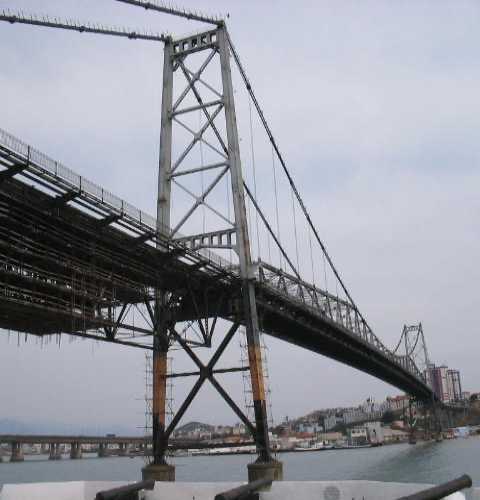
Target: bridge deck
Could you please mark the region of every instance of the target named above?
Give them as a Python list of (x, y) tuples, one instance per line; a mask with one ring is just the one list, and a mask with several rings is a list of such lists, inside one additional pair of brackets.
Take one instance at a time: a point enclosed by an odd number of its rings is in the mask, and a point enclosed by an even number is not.
[[(165, 239), (155, 228), (155, 221), (142, 212), (82, 178), (4, 132), (0, 131), (0, 163), (4, 168), (0, 175), (0, 328), (42, 335), (62, 332), (79, 335), (99, 330), (106, 340), (119, 341), (116, 331), (143, 336), (152, 334), (148, 328), (126, 324), (108, 312), (125, 304), (149, 302), (156, 287), (170, 290), (177, 298), (177, 320), (185, 321), (202, 314), (217, 314), (226, 319), (232, 319), (239, 299), (240, 283), (235, 269), (213, 253), (204, 250), (195, 252)], [(431, 399), (432, 393), (412, 360), (394, 354), (387, 349), (350, 304), (264, 263), (259, 263), (256, 282), (257, 302), (262, 330), (268, 334), (352, 366), (388, 382), (421, 399)], [(181, 300), (188, 293), (198, 301)], [(226, 298), (219, 304), (218, 297)]]

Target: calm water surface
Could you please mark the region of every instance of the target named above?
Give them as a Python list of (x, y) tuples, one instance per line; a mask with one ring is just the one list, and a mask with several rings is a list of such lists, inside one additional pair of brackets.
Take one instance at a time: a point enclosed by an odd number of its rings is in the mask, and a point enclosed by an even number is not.
[[(284, 462), (284, 479), (289, 480), (341, 480), (358, 479), (401, 482), (439, 483), (465, 473), (471, 475), (476, 486), (480, 486), (480, 437), (466, 438), (441, 442), (421, 443), (414, 446), (405, 444), (354, 450), (336, 450), (316, 452), (282, 454), (278, 457)], [(60, 461), (50, 461), (45, 457), (28, 457), (24, 463), (11, 463), (5, 462), (0, 464), (0, 484), (27, 482), (84, 480), (140, 480), (143, 459), (115, 457), (101, 459), (94, 456), (85, 455), (82, 460), (71, 460), (66, 457)], [(246, 465), (252, 460), (252, 456), (241, 455), (237, 456), (187, 457), (176, 458), (173, 462), (176, 466), (176, 476), (178, 481), (225, 481), (246, 480)]]

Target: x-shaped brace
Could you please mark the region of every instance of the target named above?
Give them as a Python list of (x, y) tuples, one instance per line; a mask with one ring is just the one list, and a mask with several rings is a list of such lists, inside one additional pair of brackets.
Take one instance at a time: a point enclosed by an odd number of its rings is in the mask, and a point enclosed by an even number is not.
[(223, 353), (239, 327), (239, 323), (234, 323), (227, 333), (217, 350), (210, 360), (208, 364), (204, 365), (186, 341), (176, 332), (174, 328), (171, 329), (172, 336), (175, 338), (197, 366), (200, 372), (199, 378), (185, 399), (178, 411), (165, 431), (165, 440), (167, 440), (199, 391), (207, 378), (213, 386), (232, 409), (249, 430), (255, 439), (256, 431), (254, 426), (217, 380), (214, 376), (213, 371), (214, 367)]

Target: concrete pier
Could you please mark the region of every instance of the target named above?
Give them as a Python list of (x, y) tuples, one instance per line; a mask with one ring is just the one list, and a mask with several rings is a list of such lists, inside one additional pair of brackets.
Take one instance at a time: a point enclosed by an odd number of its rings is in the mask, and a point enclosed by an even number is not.
[(62, 458), (60, 448), (60, 444), (58, 443), (51, 443), (50, 446), (49, 460), (59, 460)]
[(100, 458), (104, 458), (108, 456), (108, 452), (107, 445), (103, 443), (100, 443), (98, 447), (98, 457)]
[(126, 443), (120, 443), (119, 448), (119, 456), (120, 456), (124, 457), (128, 455), (128, 444)]
[(150, 464), (142, 469), (142, 476), (143, 480), (151, 479), (162, 482), (167, 481), (175, 481), (175, 466), (166, 463), (164, 464)]
[(257, 462), (251, 463), (247, 465), (248, 475), (248, 481), (251, 482), (260, 479), (266, 478), (271, 479), (275, 481), (279, 481), (283, 480), (283, 463), (275, 460), (270, 462)]
[(20, 462), (24, 461), (24, 458), (22, 444), (17, 442), (12, 442), (11, 447), (11, 453), (10, 462)]
[(82, 453), (81, 444), (78, 442), (72, 442), (71, 445), (70, 454), (70, 458), (73, 459), (81, 459), (82, 457)]

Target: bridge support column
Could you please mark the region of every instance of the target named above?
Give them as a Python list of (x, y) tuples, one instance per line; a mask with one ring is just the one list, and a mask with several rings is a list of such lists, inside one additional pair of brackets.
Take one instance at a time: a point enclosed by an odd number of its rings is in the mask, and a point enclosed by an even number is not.
[(82, 457), (82, 453), (81, 444), (78, 442), (72, 442), (71, 445), (70, 454), (70, 458), (73, 459), (81, 459)]
[(49, 460), (60, 460), (62, 457), (60, 449), (60, 443), (51, 443), (50, 446)]
[(409, 413), (408, 417), (409, 437), (409, 444), (413, 444), (412, 445), (416, 444), (416, 428), (415, 430), (416, 424), (416, 418), (414, 417), (413, 406), (414, 400), (411, 398), (409, 398)]
[[(156, 481), (175, 481), (175, 467), (166, 463), (166, 452), (168, 445), (168, 435), (165, 428), (166, 418), (167, 388), (167, 364), (168, 338), (167, 328), (164, 320), (158, 320), (158, 328), (154, 335), (153, 370), (152, 434), (153, 440), (153, 462), (142, 469), (142, 476), (144, 480), (149, 479), (153, 479)], [(166, 297), (163, 293), (159, 293), (156, 299), (156, 309), (158, 319), (165, 315), (160, 311), (166, 311), (164, 304)]]
[(98, 457), (100, 458), (104, 458), (108, 456), (108, 453), (107, 444), (103, 443), (99, 443), (98, 450)]
[(428, 441), (431, 439), (430, 432), (430, 425), (428, 408), (426, 404), (424, 403), (422, 408), (423, 424), (423, 430), (424, 432), (423, 437), (424, 441)]
[(126, 443), (120, 443), (119, 446), (119, 456), (120, 456), (124, 457), (128, 455), (128, 444)]
[(230, 168), (233, 204), (235, 220), (237, 227), (237, 249), (242, 287), (242, 299), (241, 310), (246, 332), (255, 421), (255, 431), (254, 435), (258, 456), (257, 462), (248, 467), (249, 480), (253, 478), (268, 477), (275, 479), (282, 479), (282, 465), (274, 460), (271, 454), (269, 439), (263, 367), (260, 340), (260, 332), (255, 291), (255, 285), (253, 280), (254, 272), (252, 263), (246, 211), (245, 199), (238, 133), (230, 63), (230, 49), (225, 25), (218, 28), (218, 43), (220, 58), (228, 151), (228, 159), (230, 163)]
[(260, 479), (267, 478), (273, 480), (283, 480), (283, 462), (273, 460), (269, 462), (255, 462), (247, 465), (248, 475), (248, 481), (251, 482)]
[[(152, 428), (153, 462), (142, 469), (142, 475), (144, 479), (154, 479), (158, 481), (175, 481), (175, 467), (167, 464), (165, 455), (168, 445), (168, 435), (166, 431), (167, 377), (167, 356), (169, 345), (169, 326), (172, 320), (168, 306), (169, 295), (157, 285), (155, 292), (155, 298), (154, 309), (150, 313), (154, 329), (153, 348)], [(173, 110), (173, 72), (174, 56), (173, 45), (172, 41), (166, 41), (164, 48), (163, 83), (161, 120), (160, 149), (158, 185), (157, 210), (157, 231), (169, 238), (170, 234), (170, 213), (172, 150)]]
[(49, 460), (56, 460), (55, 443), (50, 443), (49, 448)]
[(11, 453), (10, 462), (20, 462), (24, 461), (23, 448), (21, 443), (17, 442), (12, 442), (11, 447)]
[(142, 469), (142, 476), (143, 480), (153, 479), (156, 481), (175, 481), (175, 466), (166, 463), (164, 464), (151, 464), (147, 466)]
[(438, 405), (436, 401), (432, 401), (431, 412), (433, 421), (432, 432), (434, 440), (438, 442), (444, 441), (443, 440), (442, 425), (439, 413)]

